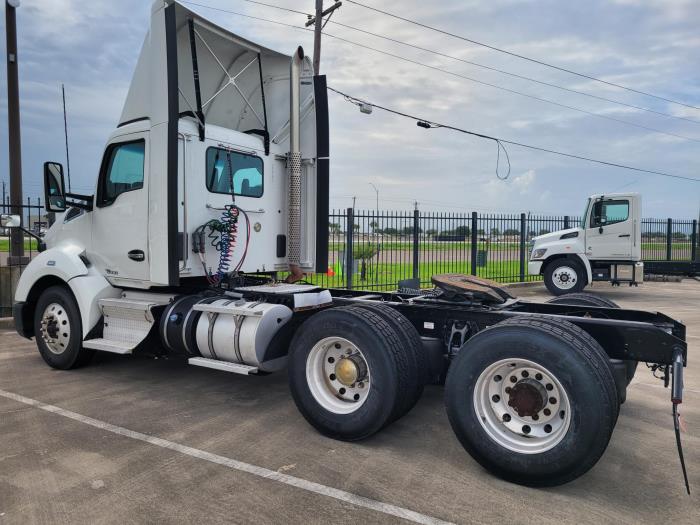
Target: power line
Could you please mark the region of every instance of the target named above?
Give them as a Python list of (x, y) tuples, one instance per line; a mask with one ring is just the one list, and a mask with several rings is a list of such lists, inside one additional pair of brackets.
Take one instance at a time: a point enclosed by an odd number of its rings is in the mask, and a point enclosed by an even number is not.
[(508, 144), (533, 150), (585, 161), (602, 165), (644, 173), (685, 180), (696, 182), (700, 182), (700, 179), (626, 165), (559, 151), (547, 148), (521, 143), (467, 130), (453, 126), (439, 123), (428, 120), (360, 99), (328, 86), (328, 89), (340, 95), (353, 104), (365, 104), (381, 110), (407, 118), (416, 121), (421, 127), (430, 128), (443, 128), (500, 143)]
[[(263, 6), (287, 12), (304, 15), (309, 17), (313, 16), (306, 12), (301, 11), (277, 5), (271, 4), (256, 0), (241, 0), (248, 3), (249, 3)], [(192, 4), (195, 5), (199, 5), (189, 1), (181, 0), (182, 3)], [(199, 6), (204, 7), (209, 7), (207, 6), (201, 5)]]
[(681, 120), (693, 123), (700, 124), (700, 121), (655, 110), (645, 107), (616, 100), (555, 84), (494, 67), (461, 58), (406, 42), (390, 37), (333, 20), (329, 23), (343, 27), (375, 37), (439, 56), (499, 73), (538, 84), (602, 101), (619, 105), (634, 109), (643, 111), (670, 118)]
[(621, 89), (686, 107), (698, 110), (700, 110), (700, 107), (633, 88), (601, 79), (596, 77), (581, 73), (562, 67), (500, 48), (495, 46), (478, 41), (410, 19), (380, 9), (354, 0), (346, 0), (347, 2), (399, 20), (455, 38), (527, 61), (547, 67), (601, 83)]
[[(501, 86), (480, 80), (421, 62), (388, 52), (335, 35), (325, 32), (325, 36), (359, 47), (366, 49), (397, 59), (472, 82), (541, 102), (578, 112), (591, 116), (639, 128), (648, 131), (700, 143), (700, 139), (697, 139), (647, 126), (586, 110)], [(307, 32), (313, 32), (313, 30), (302, 28), (291, 24), (251, 15), (183, 0), (184, 3), (260, 21)]]
[(595, 117), (612, 121), (657, 133), (695, 142), (700, 142), (700, 139), (697, 139), (647, 126), (586, 110), (533, 95), (480, 80), (421, 62), (388, 52), (325, 32), (325, 36), (382, 54), (390, 57), (453, 76), (523, 97), (575, 111)]

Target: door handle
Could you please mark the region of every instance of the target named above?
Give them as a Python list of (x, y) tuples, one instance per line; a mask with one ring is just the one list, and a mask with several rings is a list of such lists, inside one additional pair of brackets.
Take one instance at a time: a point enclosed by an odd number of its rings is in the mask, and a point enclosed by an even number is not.
[(127, 255), (130, 259), (139, 262), (143, 262), (145, 259), (145, 254), (143, 250), (130, 250)]
[(604, 230), (602, 226), (600, 226), (598, 230), (599, 234), (603, 234)]
[(622, 238), (629, 238), (630, 236), (630, 234), (620, 234), (619, 237)]

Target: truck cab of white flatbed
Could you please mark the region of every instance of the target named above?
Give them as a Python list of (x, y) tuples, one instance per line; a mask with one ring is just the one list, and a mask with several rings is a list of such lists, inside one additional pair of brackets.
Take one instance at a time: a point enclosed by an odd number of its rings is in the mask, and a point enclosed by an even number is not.
[(580, 224), (575, 227), (538, 236), (532, 239), (528, 272), (532, 275), (543, 275), (548, 290), (555, 295), (579, 292), (593, 281), (609, 281), (615, 284), (626, 282), (635, 285), (643, 281), (643, 265), (641, 258), (641, 196), (636, 193), (591, 195), (588, 200)]

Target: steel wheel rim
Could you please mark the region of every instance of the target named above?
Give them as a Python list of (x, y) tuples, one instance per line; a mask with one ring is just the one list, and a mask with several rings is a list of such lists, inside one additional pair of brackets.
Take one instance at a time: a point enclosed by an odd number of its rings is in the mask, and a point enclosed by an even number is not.
[(58, 303), (51, 303), (45, 309), (42, 315), (40, 330), (40, 336), (51, 353), (58, 355), (62, 354), (67, 349), (70, 340), (71, 330), (70, 321), (64, 306)]
[[(371, 386), (369, 367), (363, 354), (355, 344), (343, 337), (328, 337), (317, 342), (310, 351), (306, 363), (306, 377), (309, 388), (314, 399), (325, 409), (335, 414), (349, 414), (358, 410), (364, 403), (368, 397)], [(358, 370), (357, 380), (351, 384), (344, 384), (337, 375), (340, 366), (341, 371), (352, 370), (352, 366), (360, 369), (364, 366), (364, 370)], [(344, 381), (349, 382), (347, 376)]]
[[(555, 375), (541, 365), (527, 359), (514, 358), (501, 360), (492, 364), (483, 371), (476, 381), (473, 398), (474, 408), (481, 426), (496, 443), (509, 450), (525, 454), (538, 454), (550, 450), (560, 443), (568, 431), (572, 419), (571, 408), (567, 393)], [(531, 406), (525, 411), (532, 415), (522, 415), (523, 403), (518, 396), (519, 392), (525, 392), (527, 401), (529, 395), (535, 392), (540, 395), (542, 391), (546, 392), (546, 400), (538, 411), (539, 405)], [(514, 388), (520, 384), (519, 390)], [(515, 405), (509, 405), (515, 400)]]
[(561, 266), (554, 270), (552, 275), (552, 279), (558, 289), (567, 290), (572, 289), (576, 284), (578, 280), (578, 274), (574, 268), (567, 266)]

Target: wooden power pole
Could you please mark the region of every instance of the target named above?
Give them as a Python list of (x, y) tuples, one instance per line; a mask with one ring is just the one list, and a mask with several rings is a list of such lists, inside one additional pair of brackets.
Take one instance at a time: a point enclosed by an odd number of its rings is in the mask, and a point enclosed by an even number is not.
[(313, 63), (314, 75), (320, 75), (320, 69), (321, 43), (322, 30), (324, 25), (323, 20), (324, 17), (329, 16), (342, 5), (342, 1), (336, 1), (334, 5), (325, 10), (323, 8), (323, 0), (315, 0), (315, 16), (310, 18), (306, 23), (306, 28), (314, 24), (314, 42)]
[[(9, 162), (10, 177), (10, 197), (11, 213), (22, 216), (22, 176), (21, 153), (20, 118), (17, 44), (16, 9), (19, 5), (19, 0), (6, 0), (5, 12), (6, 20), (7, 80)], [(23, 263), (24, 254), (23, 235), (20, 229), (12, 228), (10, 235), (10, 256), (7, 262), (11, 265)]]

